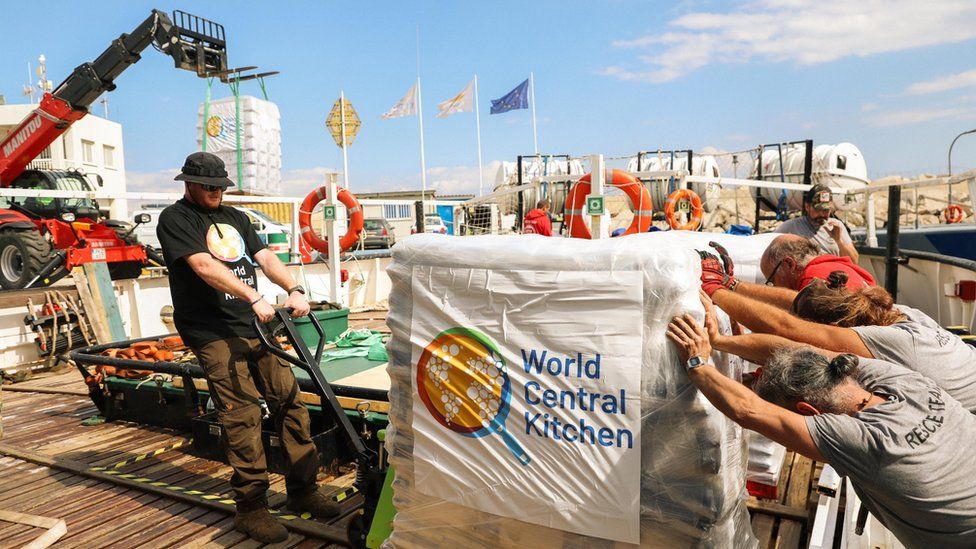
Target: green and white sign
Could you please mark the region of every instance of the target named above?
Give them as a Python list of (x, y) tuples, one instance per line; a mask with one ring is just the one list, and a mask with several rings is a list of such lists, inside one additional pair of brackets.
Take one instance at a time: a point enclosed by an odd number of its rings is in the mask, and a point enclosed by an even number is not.
[(600, 195), (588, 195), (586, 198), (587, 215), (603, 215), (606, 213), (605, 209), (604, 196)]
[(334, 221), (336, 218), (336, 205), (327, 205), (323, 207), (323, 213), (325, 221)]

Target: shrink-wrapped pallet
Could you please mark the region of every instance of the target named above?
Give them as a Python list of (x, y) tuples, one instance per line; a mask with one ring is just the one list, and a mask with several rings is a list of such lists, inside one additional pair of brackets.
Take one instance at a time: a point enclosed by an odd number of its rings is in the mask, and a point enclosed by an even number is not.
[[(695, 249), (708, 249), (709, 239), (727, 246), (742, 277), (755, 280), (759, 257), (771, 238), (670, 232), (591, 241), (530, 235), (462, 237), (414, 235), (397, 245), (389, 272), (393, 283), (388, 320), (393, 335), (388, 345), (391, 411), (386, 445), (395, 474), (394, 501), (397, 511), (390, 547), (425, 547), (456, 545), (466, 547), (755, 547), (744, 502), (746, 453), (743, 431), (711, 405), (690, 382), (674, 348), (664, 336), (670, 318), (686, 311), (703, 318), (698, 295), (701, 262)], [(721, 371), (735, 379), (741, 375), (742, 361), (716, 352), (711, 359)], [(719, 311), (721, 329), (729, 331), (729, 319)]]
[[(280, 195), (281, 169), (281, 134), (279, 109), (276, 104), (250, 96), (240, 96), (240, 110), (233, 96), (212, 101), (206, 110), (207, 120), (204, 120), (205, 105), (201, 104), (198, 111), (197, 134), (198, 146), (203, 147), (204, 132), (207, 137), (206, 150), (218, 156), (224, 162), (230, 179), (246, 193), (260, 195)], [(238, 166), (238, 124), (240, 128), (240, 166)]]

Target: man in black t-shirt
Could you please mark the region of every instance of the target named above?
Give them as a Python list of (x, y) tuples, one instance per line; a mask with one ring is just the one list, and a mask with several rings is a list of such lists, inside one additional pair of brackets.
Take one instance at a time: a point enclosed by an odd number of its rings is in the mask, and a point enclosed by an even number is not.
[(286, 479), (289, 508), (322, 517), (337, 516), (339, 506), (317, 491), (316, 481), (319, 456), (311, 439), (309, 415), (300, 398), (298, 384), (288, 364), (271, 354), (259, 342), (250, 321), (255, 315), (264, 323), (274, 318), (274, 308), (258, 293), (254, 262), (260, 265), (268, 279), (289, 293), (284, 307), (293, 308), (292, 316), (305, 316), (311, 311), (303, 288), (297, 284), (279, 259), (262, 243), (244, 212), (221, 204), (223, 190), (232, 184), (221, 160), (213, 154), (200, 152), (189, 155), (177, 179), (185, 182), (185, 196), (160, 214), (157, 233), (169, 271), (175, 325), (187, 346), (193, 350), (206, 373), (211, 395), (228, 438), (228, 461), (235, 471), (231, 479), (237, 508), (235, 527), (259, 542), (274, 543), (287, 539), (287, 530), (269, 513), (266, 493), (269, 486), (261, 434), (262, 413), (258, 402), (262, 396), (273, 414), (281, 443), (290, 467)]

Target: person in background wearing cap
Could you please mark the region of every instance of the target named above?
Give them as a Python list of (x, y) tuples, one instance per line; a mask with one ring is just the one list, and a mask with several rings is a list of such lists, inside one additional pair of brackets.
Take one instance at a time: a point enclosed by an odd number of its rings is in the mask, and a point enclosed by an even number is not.
[(320, 518), (338, 515), (339, 507), (317, 490), (318, 453), (311, 439), (309, 414), (300, 398), (299, 387), (290, 367), (265, 349), (257, 339), (250, 319), (256, 316), (261, 322), (271, 321), (276, 311), (258, 292), (254, 262), (260, 265), (266, 277), (289, 294), (283, 306), (292, 309), (292, 316), (305, 316), (311, 311), (303, 288), (296, 283), (280, 259), (261, 242), (245, 213), (221, 204), (224, 190), (232, 185), (222, 161), (213, 154), (198, 152), (188, 156), (176, 180), (185, 181), (185, 196), (160, 214), (157, 233), (168, 268), (176, 328), (205, 371), (211, 395), (228, 440), (228, 461), (234, 471), (231, 481), (237, 507), (235, 527), (257, 541), (269, 544), (286, 540), (288, 532), (269, 512), (266, 493), (269, 486), (266, 458), (261, 440), (262, 412), (258, 399), (263, 398), (271, 411), (289, 467), (286, 482), (289, 509), (309, 513)]
[(815, 244), (822, 254), (826, 254), (850, 258), (852, 262), (857, 263), (859, 255), (854, 246), (847, 229), (841, 221), (831, 217), (833, 206), (833, 197), (829, 187), (818, 183), (804, 193), (803, 204), (804, 215), (782, 223), (774, 232), (782, 233), (795, 234), (808, 239)]

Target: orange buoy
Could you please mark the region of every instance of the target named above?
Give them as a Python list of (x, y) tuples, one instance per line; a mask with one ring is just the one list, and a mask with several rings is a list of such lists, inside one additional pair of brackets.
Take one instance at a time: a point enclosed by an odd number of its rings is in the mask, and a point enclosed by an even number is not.
[[(650, 227), (652, 219), (652, 200), (646, 187), (634, 175), (622, 170), (614, 169), (606, 174), (607, 183), (621, 189), (629, 198), (635, 215), (624, 235), (647, 232)], [(572, 188), (566, 197), (564, 225), (568, 227), (569, 235), (575, 238), (589, 239), (593, 236), (585, 223), (583, 205), (591, 190), (591, 174), (585, 174)]]
[[(701, 226), (703, 214), (702, 202), (699, 196), (693, 191), (689, 189), (677, 189), (668, 196), (665, 206), (665, 215), (670, 227), (674, 230), (682, 230), (695, 231)], [(692, 210), (688, 221), (682, 224), (678, 224), (675, 214), (675, 208), (677, 203), (683, 200), (690, 201)]]
[[(299, 210), (299, 222), (302, 239), (310, 247), (324, 254), (328, 254), (328, 241), (317, 234), (311, 226), (311, 215), (316, 205), (326, 198), (327, 186), (322, 186), (309, 193), (305, 198)], [(364, 218), (361, 206), (355, 196), (345, 188), (339, 188), (337, 199), (346, 207), (349, 218), (347, 232), (339, 241), (340, 252), (348, 250), (357, 243), (364, 226)]]
[(954, 204), (949, 204), (944, 211), (944, 216), (946, 223), (953, 224), (961, 222), (965, 217), (965, 213), (961, 206)]

